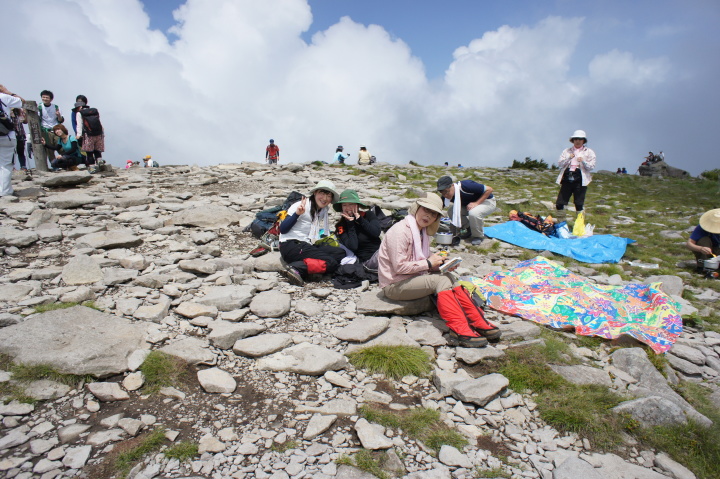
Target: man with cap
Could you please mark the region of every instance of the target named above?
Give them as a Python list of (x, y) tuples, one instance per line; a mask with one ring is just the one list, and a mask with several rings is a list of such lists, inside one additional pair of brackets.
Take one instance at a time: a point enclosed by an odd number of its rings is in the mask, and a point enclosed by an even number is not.
[(713, 256), (720, 255), (720, 209), (715, 209), (705, 212), (701, 217), (698, 225), (691, 234), (685, 246), (692, 251), (696, 258), (698, 270), (702, 270), (704, 266), (703, 262)]
[(279, 152), (280, 150), (278, 146), (274, 143), (274, 139), (270, 139), (269, 144), (266, 148), (266, 161), (270, 164), (277, 164), (279, 159)]
[(448, 215), (457, 232), (462, 228), (470, 228), (469, 236), (473, 245), (480, 245), (484, 238), (484, 219), (496, 210), (496, 201), (493, 194), (493, 188), (470, 180), (464, 180), (453, 183), (451, 176), (443, 176), (437, 182), (437, 189), (441, 196), (445, 199), (445, 203), (448, 208)]

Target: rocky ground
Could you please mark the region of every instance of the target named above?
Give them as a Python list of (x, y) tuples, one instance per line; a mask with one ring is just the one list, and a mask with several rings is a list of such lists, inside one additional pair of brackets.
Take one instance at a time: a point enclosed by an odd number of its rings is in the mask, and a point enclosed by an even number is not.
[[(102, 176), (73, 172), (14, 178), (18, 197), (2, 197), (0, 236), (0, 351), (17, 363), (45, 363), (64, 373), (95, 377), (73, 388), (47, 380), (22, 385), (37, 404), (10, 402), (1, 407), (0, 470), (8, 478), (112, 477), (114, 457), (136, 444), (145, 432), (163, 426), (169, 444), (185, 441), (199, 443), (200, 455), (183, 463), (160, 454), (147, 455), (130, 473), (132, 478), (356, 478), (373, 476), (335, 461), (362, 448), (389, 451), (390, 467), (406, 478), (478, 478), (477, 469), (500, 469), (515, 478), (689, 478), (695, 475), (659, 451), (644, 450), (629, 439), (624, 456), (596, 451), (586, 439), (562, 434), (542, 422), (531, 395), (507, 389), (508, 379), (496, 373), (478, 375), (475, 366), (503, 355), (507, 349), (542, 340), (539, 326), (488, 310), (488, 318), (502, 325), (503, 341), (479, 350), (448, 347), (444, 327), (429, 302), (394, 303), (383, 299), (376, 284), (352, 290), (334, 290), (329, 282), (311, 283), (302, 288), (287, 284), (277, 273), (280, 265), (277, 252), (254, 259), (247, 254), (258, 242), (243, 230), (256, 212), (281, 203), (292, 189), (306, 193), (318, 179), (331, 179), (340, 190), (350, 186), (383, 209), (406, 207), (413, 201), (397, 194), (417, 187), (409, 178), (424, 168), (378, 166), (358, 176), (336, 168), (289, 164), (273, 170), (257, 163), (200, 168), (187, 166), (124, 170)], [(720, 404), (720, 334), (687, 329), (669, 355), (667, 379), (655, 369), (642, 348), (572, 348), (584, 365), (556, 367), (556, 372), (577, 383), (601, 384), (637, 398), (620, 406), (642, 423), (709, 422), (670, 387), (682, 378), (713, 386), (715, 402)], [(462, 451), (445, 445), (437, 454), (403, 432), (369, 423), (357, 413), (363, 403), (400, 411), (419, 404), (442, 412), (442, 419), (471, 441)], [(394, 381), (353, 368), (344, 353), (374, 343), (419, 345), (435, 358), (434, 372), (428, 379), (410, 376)], [(181, 358), (189, 364), (182, 386), (147, 395), (139, 368), (149, 351), (157, 349)], [(465, 259), (459, 274), (484, 275), (516, 265), (521, 249), (487, 239), (482, 256), (460, 246), (455, 252)], [(716, 306), (719, 295), (715, 290), (694, 290), (695, 306), (682, 299), (682, 277), (641, 278), (645, 282), (661, 280), (667, 293), (683, 301), (683, 314)], [(590, 265), (574, 267), (575, 271), (603, 284), (622, 284), (620, 276), (606, 276)], [(80, 306), (37, 314), (35, 307), (52, 303), (93, 301), (98, 310)], [(0, 383), (13, 384), (10, 372), (0, 372)], [(521, 179), (527, 172), (506, 171)]]

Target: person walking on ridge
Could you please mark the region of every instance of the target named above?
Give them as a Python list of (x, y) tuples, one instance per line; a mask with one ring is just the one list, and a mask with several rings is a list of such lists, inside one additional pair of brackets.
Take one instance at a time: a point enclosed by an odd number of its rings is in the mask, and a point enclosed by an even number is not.
[(268, 164), (273, 165), (278, 163), (279, 159), (279, 154), (280, 150), (278, 146), (275, 144), (274, 139), (270, 139), (269, 144), (266, 148), (266, 160)]

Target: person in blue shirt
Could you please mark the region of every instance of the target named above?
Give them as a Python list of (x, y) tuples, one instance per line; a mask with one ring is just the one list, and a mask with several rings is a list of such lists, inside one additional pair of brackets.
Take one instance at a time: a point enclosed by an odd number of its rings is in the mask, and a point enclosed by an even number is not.
[(696, 258), (698, 270), (703, 269), (705, 260), (709, 259), (714, 256), (720, 255), (720, 208), (708, 211), (701, 216), (699, 224), (691, 234), (685, 246), (692, 251)]
[(351, 155), (343, 153), (344, 147), (340, 145), (340, 146), (337, 147), (336, 152), (334, 158), (334, 162), (341, 164), (344, 164), (346, 159)]
[(450, 176), (442, 176), (437, 183), (437, 191), (445, 198), (448, 209), (448, 216), (457, 230), (469, 227), (471, 240), (471, 244), (476, 245), (481, 244), (484, 238), (484, 218), (496, 211), (496, 200), (493, 193), (493, 188), (470, 180), (464, 180), (454, 183)]

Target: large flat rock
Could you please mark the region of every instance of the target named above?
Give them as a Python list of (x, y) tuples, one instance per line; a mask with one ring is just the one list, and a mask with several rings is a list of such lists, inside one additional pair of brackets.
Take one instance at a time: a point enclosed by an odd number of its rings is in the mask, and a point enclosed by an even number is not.
[(193, 226), (212, 229), (219, 228), (225, 228), (239, 223), (242, 217), (240, 213), (234, 210), (224, 206), (215, 204), (211, 204), (198, 207), (189, 208), (175, 213), (172, 217), (172, 223), (176, 225)]
[(76, 240), (76, 245), (87, 245), (93, 248), (98, 249), (128, 248), (140, 245), (143, 241), (140, 237), (136, 236), (131, 230), (119, 229), (109, 231), (104, 231), (88, 234), (81, 237)]
[(92, 175), (87, 171), (68, 171), (70, 172), (54, 173), (39, 177), (34, 181), (45, 187), (64, 187), (73, 186), (86, 183), (92, 179)]
[(435, 307), (429, 296), (421, 299), (410, 301), (396, 301), (386, 298), (382, 291), (369, 291), (361, 294), (357, 303), (357, 313), (369, 315), (414, 315), (433, 310)]
[(89, 374), (98, 377), (104, 377), (128, 371), (127, 358), (133, 351), (144, 348), (145, 342), (146, 325), (131, 322), (125, 319), (82, 306), (76, 306), (70, 308), (48, 312), (33, 317), (21, 323), (0, 329), (0, 352), (9, 355), (16, 363), (29, 364), (49, 364), (61, 373), (81, 375)]

